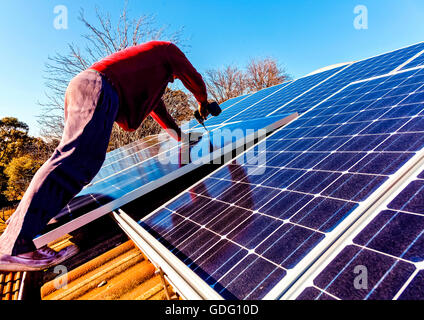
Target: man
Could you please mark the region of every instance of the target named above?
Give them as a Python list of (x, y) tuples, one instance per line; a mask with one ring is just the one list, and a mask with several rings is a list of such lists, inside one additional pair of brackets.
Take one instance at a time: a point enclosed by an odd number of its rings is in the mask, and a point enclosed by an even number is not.
[(62, 208), (92, 180), (103, 164), (114, 120), (126, 131), (135, 131), (149, 114), (174, 138), (179, 141), (186, 137), (167, 111), (161, 98), (168, 84), (177, 78), (193, 93), (199, 105), (199, 112), (205, 119), (208, 115), (206, 86), (201, 76), (177, 47), (170, 42), (152, 41), (116, 53), (96, 63), (92, 67), (76, 76), (69, 84), (65, 97), (65, 127), (61, 142), (51, 157), (37, 172), (15, 212), (9, 221), (7, 229), (0, 238), (0, 271), (30, 271), (41, 270), (58, 264), (75, 254), (78, 250), (74, 245), (56, 252), (46, 246), (37, 251), (32, 241), (44, 228), (52, 217), (58, 214)]

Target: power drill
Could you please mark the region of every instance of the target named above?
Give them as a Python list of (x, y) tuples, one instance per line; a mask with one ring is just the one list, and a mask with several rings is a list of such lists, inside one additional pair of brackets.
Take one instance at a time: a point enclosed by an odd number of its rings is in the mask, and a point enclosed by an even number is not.
[[(211, 102), (206, 107), (208, 111), (212, 116), (216, 116), (220, 115), (222, 111), (218, 103), (216, 102)], [(204, 127), (206, 131), (208, 131), (205, 125), (204, 124), (205, 119), (201, 116), (198, 110), (197, 109), (194, 113), (194, 116), (199, 123)]]

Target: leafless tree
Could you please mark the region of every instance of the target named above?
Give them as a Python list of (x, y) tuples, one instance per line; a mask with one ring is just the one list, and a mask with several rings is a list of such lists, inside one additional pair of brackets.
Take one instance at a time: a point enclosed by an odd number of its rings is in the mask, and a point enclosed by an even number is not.
[(240, 96), (246, 91), (247, 87), (246, 76), (243, 71), (238, 68), (239, 67), (229, 65), (221, 69), (211, 69), (206, 72), (206, 82), (209, 94), (213, 99), (219, 103), (221, 103), (229, 99)]
[(289, 77), (285, 72), (284, 68), (280, 67), (276, 59), (270, 58), (265, 58), (263, 59), (251, 59), (248, 64), (246, 68), (246, 76), (247, 86), (252, 92), (261, 90), (265, 88), (279, 84), (285, 82)]
[(268, 87), (285, 82), (290, 78), (285, 71), (279, 64), (276, 59), (270, 58), (265, 58), (263, 59), (251, 59), (244, 69), (229, 65), (221, 69), (211, 69), (206, 72), (206, 82), (210, 96), (215, 100), (220, 103), (232, 98), (248, 93), (255, 92)]
[[(40, 103), (42, 111), (38, 121), (42, 128), (42, 136), (51, 141), (58, 141), (62, 135), (64, 124), (64, 96), (68, 83), (74, 76), (90, 67), (93, 63), (108, 55), (134, 45), (148, 41), (161, 39), (170, 41), (184, 47), (182, 37), (183, 29), (168, 33), (168, 27), (157, 27), (154, 16), (148, 15), (143, 15), (136, 18), (130, 18), (126, 3), (116, 23), (109, 13), (105, 13), (96, 7), (96, 21), (92, 22), (87, 19), (82, 8), (78, 20), (86, 27), (87, 33), (82, 36), (85, 41), (84, 47), (73, 44), (68, 44), (68, 51), (65, 55), (58, 53), (48, 58), (46, 65), (46, 101)], [(111, 136), (111, 148), (116, 148), (147, 135), (158, 132), (159, 128), (151, 118), (146, 120), (138, 130), (131, 133), (125, 132), (115, 125)], [(178, 113), (183, 108), (188, 115), (189, 106), (187, 98), (183, 99), (181, 93), (176, 94), (182, 99), (175, 105), (175, 99), (167, 95), (173, 95), (173, 90), (167, 90), (164, 99), (171, 114)]]

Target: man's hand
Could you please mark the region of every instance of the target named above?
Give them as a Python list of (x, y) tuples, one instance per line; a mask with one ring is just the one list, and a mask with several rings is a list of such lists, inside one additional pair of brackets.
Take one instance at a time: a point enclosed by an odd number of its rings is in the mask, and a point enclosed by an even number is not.
[(209, 103), (207, 102), (205, 103), (199, 104), (198, 110), (200, 114), (203, 118), (204, 119), (206, 120), (209, 114), (208, 107)]

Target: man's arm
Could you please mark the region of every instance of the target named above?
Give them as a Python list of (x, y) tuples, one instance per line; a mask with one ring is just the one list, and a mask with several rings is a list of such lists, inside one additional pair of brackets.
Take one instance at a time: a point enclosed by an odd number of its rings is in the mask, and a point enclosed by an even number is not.
[(202, 77), (193, 66), (181, 50), (175, 45), (171, 43), (167, 48), (168, 57), (168, 61), (171, 67), (174, 77), (180, 79), (184, 85), (195, 97), (198, 102), (199, 106), (199, 111), (204, 118), (208, 115), (207, 108), (208, 103), (207, 98), (207, 89)]
[(162, 100), (160, 100), (157, 106), (150, 114), (156, 122), (160, 124), (160, 126), (166, 130), (168, 134), (176, 140), (180, 142), (182, 138), (182, 134), (181, 130), (170, 114), (168, 112)]

